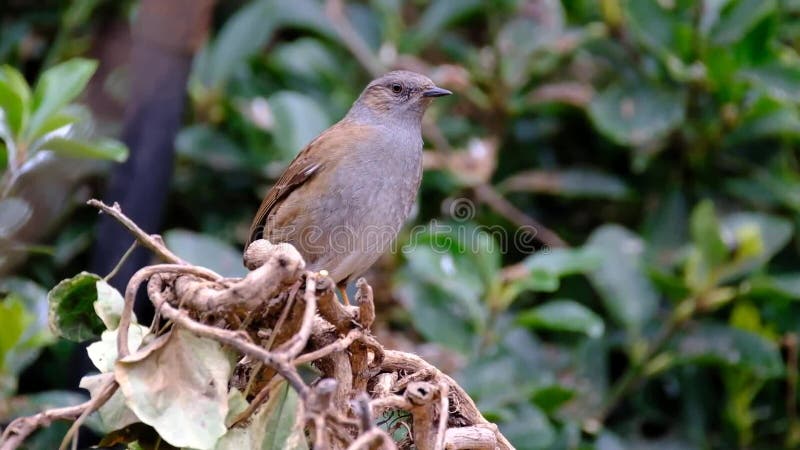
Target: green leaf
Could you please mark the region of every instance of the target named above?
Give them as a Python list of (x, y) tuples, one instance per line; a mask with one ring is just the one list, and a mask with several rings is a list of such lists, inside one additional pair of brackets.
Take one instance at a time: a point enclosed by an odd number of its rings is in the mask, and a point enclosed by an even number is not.
[(254, 54), (265, 45), (275, 28), (275, 22), (271, 15), (270, 2), (262, 1), (252, 1), (240, 9), (227, 20), (215, 39), (200, 51), (194, 62), (193, 77), (209, 88), (221, 88), (235, 70), (249, 57)]
[(646, 255), (648, 263), (652, 264), (666, 270), (670, 269), (684, 253), (683, 247), (688, 239), (689, 233), (688, 228), (689, 216), (687, 203), (684, 195), (679, 189), (668, 189), (661, 195), (657, 204), (648, 214), (643, 235), (648, 244)]
[[(458, 301), (453, 301), (449, 293), (440, 286), (430, 283), (425, 283), (405, 267), (397, 273), (393, 280), (394, 294), (398, 300), (409, 312), (409, 317), (413, 326), (427, 341), (436, 342), (465, 354), (469, 353), (473, 348), (476, 341), (476, 328), (475, 319), (471, 317), (467, 309)], [(441, 324), (447, 323), (446, 327)]]
[(772, 378), (781, 376), (785, 368), (777, 345), (754, 333), (739, 329), (717, 324), (704, 323), (698, 325), (679, 337), (676, 343), (677, 361), (685, 363), (702, 363), (722, 365), (748, 371), (761, 378)]
[(12, 294), (7, 296), (0, 301), (0, 369), (5, 369), (7, 365), (7, 359), (14, 348), (20, 344), (25, 331), (34, 322), (34, 317), (27, 311), (23, 302), (18, 296)]
[(175, 229), (165, 232), (164, 237), (167, 246), (178, 255), (185, 260), (208, 268), (226, 277), (243, 277), (247, 272), (242, 263), (241, 251), (234, 248), (228, 243), (211, 236), (184, 230)]
[(318, 83), (322, 83), (324, 79), (329, 79), (335, 77), (341, 69), (340, 63), (331, 51), (318, 39), (304, 37), (288, 42), (280, 43), (270, 54), (270, 58), (274, 61), (275, 65), (295, 77), (299, 77)]
[(589, 169), (567, 169), (565, 170), (527, 171), (515, 174), (503, 181), (501, 187), (504, 192), (532, 192), (550, 194), (570, 198), (598, 198), (621, 199), (630, 195), (630, 190), (622, 179), (609, 174)]
[(51, 150), (58, 155), (67, 157), (106, 160), (110, 160), (118, 162), (122, 162), (126, 160), (128, 156), (128, 148), (122, 143), (113, 139), (99, 139), (92, 141), (88, 141), (59, 137), (55, 137), (41, 144), (41, 150)]
[[(0, 363), (6, 372), (13, 375), (18, 374), (35, 360), (39, 355), (44, 347), (51, 344), (55, 338), (49, 328), (48, 315), (47, 292), (40, 286), (32, 281), (20, 278), (8, 278), (0, 280), (0, 298), (4, 297), (10, 301), (21, 301), (27, 314), (33, 319), (27, 325), (23, 334), (16, 344), (5, 352), (5, 358), (0, 357)], [(0, 317), (0, 322), (5, 321)]]
[(578, 393), (574, 390), (558, 384), (553, 384), (538, 388), (533, 392), (531, 400), (536, 406), (540, 408), (549, 415), (552, 415), (560, 407), (573, 398)]
[(105, 327), (100, 318), (96, 315), (93, 304), (97, 299), (96, 283), (102, 279), (97, 275), (86, 272), (82, 272), (74, 277), (63, 280), (48, 293), (49, 311), (49, 323), (53, 332), (60, 336), (73, 341), (79, 342), (98, 337)]
[(729, 214), (721, 219), (721, 228), (723, 232), (737, 238), (737, 243), (740, 247), (737, 252), (741, 252), (744, 245), (741, 238), (750, 230), (755, 229), (760, 240), (759, 253), (738, 262), (736, 270), (728, 275), (732, 277), (744, 274), (751, 271), (767, 262), (783, 248), (787, 245), (793, 234), (793, 227), (790, 221), (778, 216), (749, 212)]
[(655, 314), (658, 303), (658, 294), (646, 274), (643, 263), (644, 243), (639, 236), (618, 225), (605, 225), (593, 231), (585, 247), (593, 250), (603, 257), (598, 269), (591, 273), (589, 278), (601, 297), (612, 318), (633, 332), (639, 332)]
[(748, 293), (753, 296), (773, 300), (777, 297), (783, 297), (788, 300), (800, 300), (800, 273), (786, 273), (777, 275), (756, 277), (750, 280), (750, 288)]
[(97, 68), (97, 62), (80, 58), (75, 58), (55, 66), (42, 73), (34, 90), (32, 112), (29, 124), (25, 133), (25, 140), (32, 141), (39, 137), (44, 124), (52, 115), (57, 113), (80, 94)]
[(270, 96), (267, 100), (275, 119), (275, 127), (273, 133), (275, 143), (285, 160), (291, 160), (302, 148), (323, 131), (330, 126), (331, 121), (328, 115), (320, 105), (311, 97), (292, 91), (280, 91)]
[(729, 253), (726, 245), (722, 238), (722, 232), (718, 222), (713, 203), (706, 200), (696, 206), (691, 214), (690, 223), (690, 230), (693, 242), (700, 252), (704, 260), (711, 268), (719, 266), (727, 260)]
[(31, 94), (30, 88), (22, 75), (14, 68), (4, 64), (0, 69), (0, 111), (10, 133), (9, 138), (14, 139), (19, 137), (26, 124), (30, 111)]
[(232, 369), (228, 356), (220, 344), (214, 340), (198, 337), (182, 328), (176, 328), (167, 335), (162, 336), (140, 351), (117, 362), (114, 373), (124, 395), (126, 403), (141, 421), (153, 427), (165, 441), (176, 447), (189, 447), (202, 450), (214, 448), (216, 441), (226, 433), (225, 418), (228, 412), (227, 387)]
[(665, 60), (676, 57), (685, 59), (690, 51), (689, 40), (693, 37), (691, 27), (688, 23), (687, 11), (685, 7), (673, 4), (669, 7), (658, 1), (643, 1), (631, 0), (624, 3), (630, 24), (636, 38), (654, 53)]
[(434, 40), (448, 26), (482, 9), (483, 5), (479, 0), (463, 0), (459, 1), (441, 0), (434, 0), (425, 10), (422, 16), (417, 23), (416, 27), (408, 33), (409, 39), (408, 50), (421, 50)]
[[(40, 131), (41, 136), (46, 136), (46, 135), (62, 128), (85, 119), (88, 117), (72, 112), (61, 111), (48, 117), (42, 125)], [(37, 149), (41, 148), (41, 144), (38, 145), (34, 144), (31, 148), (36, 148)], [(69, 109), (69, 106), (64, 108), (64, 110)]]
[(500, 75), (507, 86), (514, 88), (519, 88), (529, 81), (532, 74), (553, 70), (558, 62), (557, 58), (549, 57), (548, 50), (552, 50), (556, 54), (557, 40), (563, 36), (565, 19), (562, 5), (558, 2), (544, 2), (542, 6), (542, 17), (537, 18), (525, 17), (517, 17), (507, 21), (497, 33), (496, 44), (500, 58)]
[(711, 40), (714, 44), (721, 45), (730, 45), (739, 41), (761, 21), (767, 16), (775, 12), (777, 3), (773, 0), (737, 0), (729, 3), (730, 7), (725, 9), (714, 26), (711, 30)]
[(800, 138), (800, 114), (794, 104), (786, 103), (786, 97), (781, 97), (782, 101), (762, 96), (743, 116), (738, 127), (725, 137), (724, 144), (728, 147), (744, 144), (771, 137), (796, 139)]
[(512, 441), (517, 449), (522, 450), (542, 450), (552, 448), (556, 439), (556, 435), (554, 427), (545, 414), (539, 409), (533, 405), (529, 404), (522, 404), (512, 412), (509, 416), (499, 423), (500, 430), (508, 439)]
[[(468, 352), (475, 337), (470, 335), (484, 326), (488, 312), (481, 298), (500, 268), (500, 246), (489, 233), (470, 223), (447, 223), (435, 223), (425, 230), (411, 235), (410, 240), (401, 248), (408, 264), (398, 280), (398, 295), (412, 314), (412, 320), (416, 328), (431, 339), (461, 351)], [(434, 321), (452, 317), (453, 329), (446, 329)]]
[(592, 251), (584, 249), (558, 249), (541, 250), (523, 260), (522, 264), (527, 270), (527, 275), (514, 278), (506, 287), (500, 307), (506, 306), (524, 291), (543, 292), (554, 292), (560, 288), (560, 278), (570, 275), (581, 273), (587, 273), (597, 268), (600, 262), (600, 256)]
[(283, 27), (294, 27), (312, 30), (333, 40), (338, 39), (338, 35), (326, 17), (321, 4), (313, 0), (294, 0), (289, 2), (281, 0), (255, 0), (240, 9), (224, 24), (214, 41), (200, 51), (194, 62), (192, 79), (208, 88), (221, 89), (237, 69), (243, 67), (244, 62), (266, 44), (276, 29)]
[(796, 64), (791, 65), (777, 61), (772, 61), (771, 63), (757, 67), (742, 71), (741, 76), (750, 80), (757, 85), (763, 88), (771, 97), (780, 102), (795, 103), (800, 102), (800, 67)]
[(528, 257), (523, 261), (523, 265), (532, 273), (539, 272), (545, 272), (560, 278), (569, 275), (588, 272), (595, 269), (599, 266), (601, 259), (599, 254), (589, 249), (571, 249), (557, 248), (544, 251), (539, 251)]
[(177, 136), (175, 142), (176, 151), (180, 156), (205, 165), (215, 170), (228, 171), (245, 168), (247, 163), (242, 150), (237, 144), (226, 135), (203, 124), (197, 124), (182, 129)]
[(7, 239), (12, 238), (14, 234), (26, 224), (33, 214), (33, 211), (30, 205), (26, 200), (16, 197), (7, 197), (0, 200), (0, 239)]
[(593, 98), (589, 106), (589, 115), (596, 128), (610, 139), (622, 145), (633, 146), (640, 146), (659, 141), (682, 123), (685, 117), (685, 94), (681, 91), (674, 91), (644, 82), (640, 82), (632, 85), (615, 84), (608, 87)]
[(581, 333), (593, 338), (599, 338), (604, 333), (604, 323), (601, 317), (581, 304), (571, 300), (551, 300), (546, 303), (522, 312), (518, 316), (518, 323), (536, 329), (544, 329), (558, 331), (567, 331)]
[(255, 412), (246, 427), (230, 428), (213, 449), (218, 450), (258, 449), (263, 450), (307, 450), (308, 446), (302, 424), (297, 421), (300, 404), (298, 394), (289, 387), (287, 382), (283, 381), (275, 386), (270, 393), (268, 401)]

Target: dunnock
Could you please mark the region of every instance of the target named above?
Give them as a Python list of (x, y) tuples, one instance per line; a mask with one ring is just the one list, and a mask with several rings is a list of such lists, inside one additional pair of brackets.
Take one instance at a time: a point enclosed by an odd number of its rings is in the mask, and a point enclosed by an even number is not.
[(428, 77), (409, 71), (393, 71), (374, 80), (366, 87), (344, 118), (313, 140), (297, 155), (265, 197), (252, 223), (248, 244), (262, 237), (274, 243), (287, 242), (295, 246), (304, 258), (309, 269), (317, 271), (325, 269), (343, 293), (347, 283), (368, 269), (388, 247), (409, 215), (419, 187), (422, 171), (421, 119), (432, 98), (452, 94), (447, 90), (437, 87)]

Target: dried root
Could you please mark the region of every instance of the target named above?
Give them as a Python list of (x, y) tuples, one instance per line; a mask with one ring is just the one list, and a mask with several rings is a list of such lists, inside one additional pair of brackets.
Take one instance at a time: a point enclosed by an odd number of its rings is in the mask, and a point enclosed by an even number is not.
[[(316, 449), (376, 449), (417, 448), (421, 450), (461, 449), (513, 449), (496, 427), (482, 416), (472, 400), (454, 380), (414, 354), (384, 349), (369, 331), (375, 317), (372, 288), (362, 279), (358, 280), (355, 306), (344, 306), (336, 299), (333, 280), (318, 273), (304, 271), (305, 264), (297, 251), (288, 244), (273, 245), (267, 241), (256, 241), (248, 249), (244, 262), (251, 272), (242, 279), (226, 279), (204, 268), (193, 266), (179, 259), (155, 236), (147, 235), (125, 216), (116, 205), (111, 207), (93, 200), (91, 204), (121, 221), (136, 237), (139, 242), (153, 251), (167, 263), (143, 268), (131, 278), (125, 297), (125, 307), (119, 327), (118, 352), (121, 359), (128, 355), (128, 332), (135, 293), (141, 283), (147, 282), (147, 292), (159, 316), (172, 324), (171, 329), (184, 329), (195, 335), (215, 340), (241, 355), (228, 385), (244, 392), (250, 405), (228, 425), (235, 428), (246, 424), (268, 400), (276, 385), (284, 379), (298, 393), (304, 435)], [(77, 406), (47, 411), (11, 422), (3, 434), (0, 450), (16, 449), (31, 432), (55, 420), (83, 418), (106, 402), (118, 387), (114, 378), (109, 376), (102, 396)], [(299, 374), (298, 367), (310, 363), (319, 373), (317, 380), (308, 385)], [(385, 429), (375, 425), (376, 418), (395, 412), (397, 420)], [(408, 438), (396, 443), (388, 431), (403, 429), (409, 430)], [(154, 342), (139, 349), (135, 355), (146, 351)]]

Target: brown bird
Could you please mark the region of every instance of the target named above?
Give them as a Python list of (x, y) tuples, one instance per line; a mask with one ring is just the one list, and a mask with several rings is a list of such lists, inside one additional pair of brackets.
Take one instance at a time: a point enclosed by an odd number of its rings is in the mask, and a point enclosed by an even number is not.
[(422, 148), (421, 125), (422, 116), (434, 97), (450, 95), (450, 91), (437, 87), (428, 77), (409, 71), (393, 71), (373, 80), (363, 91), (344, 118), (313, 140), (297, 155), (265, 197), (252, 223), (248, 243), (263, 238), (275, 243), (288, 242), (295, 246), (305, 260), (308, 268), (315, 271), (327, 270), (348, 303), (345, 286), (369, 268), (388, 247), (409, 215), (419, 188), (422, 172)]

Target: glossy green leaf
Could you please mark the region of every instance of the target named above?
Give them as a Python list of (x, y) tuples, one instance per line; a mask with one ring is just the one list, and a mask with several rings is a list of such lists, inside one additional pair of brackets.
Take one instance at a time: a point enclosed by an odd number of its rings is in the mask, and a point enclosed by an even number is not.
[(318, 39), (306, 37), (283, 43), (275, 48), (271, 53), (270, 57), (276, 65), (291, 74), (320, 83), (326, 77), (334, 77), (341, 69), (341, 65), (332, 52)]
[(731, 5), (723, 11), (715, 25), (711, 31), (711, 41), (718, 45), (729, 45), (738, 42), (746, 34), (759, 22), (776, 10), (777, 2), (773, 0), (736, 0), (729, 3)]
[(515, 447), (520, 450), (544, 450), (552, 447), (555, 439), (555, 431), (553, 426), (550, 421), (544, 413), (533, 405), (527, 404), (521, 406), (508, 417), (499, 424), (500, 430), (505, 436), (519, 444)]
[(209, 88), (222, 88), (236, 70), (243, 67), (243, 63), (265, 45), (276, 30), (282, 27), (293, 27), (311, 30), (332, 39), (336, 39), (338, 35), (326, 17), (321, 3), (313, 0), (294, 0), (289, 2), (280, 0), (254, 0), (239, 10), (227, 21), (215, 39), (203, 49), (195, 60), (193, 70), (193, 78)]
[(579, 273), (587, 273), (597, 268), (600, 263), (600, 256), (587, 249), (564, 249), (558, 248), (554, 249), (541, 250), (523, 260), (522, 264), (528, 271), (526, 276), (516, 277), (507, 284), (504, 294), (503, 304), (508, 304), (521, 293), (526, 291), (541, 292), (553, 292), (560, 288), (561, 283), (560, 278)]
[(592, 338), (600, 337), (604, 332), (604, 323), (601, 317), (586, 307), (572, 300), (552, 300), (543, 304), (527, 310), (519, 314), (517, 319), (519, 323), (530, 328), (583, 333)]
[(784, 367), (779, 350), (777, 345), (754, 333), (722, 325), (706, 323), (692, 328), (677, 339), (676, 348), (679, 362), (717, 364), (745, 370), (761, 378), (771, 378), (779, 376), (783, 373)]
[(0, 369), (5, 369), (7, 364), (6, 360), (14, 348), (19, 345), (23, 337), (25, 330), (34, 322), (34, 318), (26, 309), (22, 300), (18, 297), (12, 294), (6, 296), (0, 300)]
[(551, 414), (575, 396), (577, 392), (562, 385), (558, 384), (554, 384), (535, 389), (531, 399), (533, 403), (547, 413)]
[(32, 111), (29, 124), (26, 130), (25, 136), (28, 141), (40, 137), (42, 127), (51, 115), (58, 113), (60, 109), (76, 99), (83, 90), (97, 67), (97, 62), (85, 59), (75, 58), (50, 68), (42, 73), (36, 85), (33, 96)]
[(0, 68), (0, 110), (2, 113), (2, 121), (6, 123), (11, 139), (19, 137), (27, 122), (30, 112), (31, 93), (30, 88), (21, 74), (15, 68), (5, 65)]
[(162, 336), (142, 350), (116, 362), (114, 374), (124, 395), (126, 404), (141, 421), (153, 427), (166, 442), (178, 447), (189, 447), (202, 450), (214, 448), (218, 439), (226, 433), (225, 418), (228, 411), (227, 391), (232, 368), (227, 354), (219, 343), (210, 339), (198, 337), (188, 331), (178, 328), (167, 335)]
[(442, 32), (444, 28), (483, 8), (482, 2), (475, 0), (452, 1), (448, 0), (434, 0), (425, 10), (416, 27), (410, 34), (412, 37), (409, 47), (416, 49), (420, 49), (425, 47), (437, 37)]
[(205, 165), (215, 170), (228, 171), (239, 169), (246, 167), (246, 160), (243, 155), (243, 151), (230, 137), (205, 125), (198, 124), (183, 128), (178, 134), (175, 141), (175, 146), (177, 154), (194, 162)]
[(658, 303), (658, 294), (646, 274), (643, 263), (644, 243), (639, 236), (624, 228), (616, 225), (604, 225), (591, 234), (586, 246), (601, 255), (602, 261), (600, 267), (590, 274), (590, 280), (600, 294), (604, 304), (613, 319), (627, 328), (639, 332), (655, 314)]
[(579, 273), (585, 273), (594, 270), (600, 265), (601, 259), (599, 254), (589, 249), (576, 249), (554, 248), (556, 249), (543, 250), (539, 251), (528, 257), (523, 261), (523, 265), (532, 272), (546, 272), (558, 277), (562, 277)]
[(275, 119), (275, 127), (273, 133), (275, 143), (285, 160), (289, 160), (314, 138), (331, 125), (331, 120), (328, 115), (314, 99), (301, 93), (289, 91), (280, 91), (270, 96), (268, 102)]
[(729, 254), (727, 246), (722, 238), (722, 232), (716, 214), (713, 203), (706, 200), (697, 205), (693, 211), (690, 220), (690, 230), (693, 242), (700, 252), (705, 262), (712, 268), (720, 265), (727, 259)]
[(634, 0), (624, 2), (631, 27), (638, 39), (656, 54), (665, 59), (673, 55), (682, 58), (686, 56), (689, 50), (687, 41), (692, 38), (690, 25), (686, 22), (688, 10), (679, 4), (666, 4), (655, 1), (639, 1)]
[(243, 266), (241, 253), (239, 249), (234, 248), (228, 243), (211, 236), (185, 230), (174, 229), (164, 233), (164, 239), (168, 247), (182, 258), (194, 264), (206, 267), (226, 277), (243, 277), (247, 272)]
[[(505, 23), (497, 35), (497, 46), (500, 57), (500, 75), (507, 85), (517, 88), (525, 84), (533, 73), (544, 70), (556, 64), (557, 59), (544, 57), (536, 52), (545, 53), (551, 47), (556, 47), (558, 38), (562, 37), (564, 30), (564, 11), (560, 2), (543, 2), (541, 6), (543, 10), (541, 18), (519, 17), (512, 19)], [(549, 65), (540, 66), (549, 60)]]
[(82, 272), (74, 277), (63, 280), (48, 293), (49, 311), (49, 321), (51, 329), (58, 335), (67, 339), (79, 342), (98, 337), (105, 328), (104, 324), (96, 314), (93, 306), (97, 298), (96, 282), (102, 279), (97, 275), (86, 272)]
[(589, 115), (595, 127), (608, 138), (622, 145), (641, 146), (661, 139), (681, 124), (685, 117), (685, 95), (680, 91), (675, 91), (641, 82), (631, 85), (616, 84), (608, 87), (593, 98), (589, 106)]
[(741, 75), (746, 78), (765, 89), (767, 93), (778, 101), (794, 103), (800, 102), (800, 68), (797, 64), (791, 65), (775, 61), (770, 64), (757, 67), (743, 71)]
[[(402, 249), (407, 261), (406, 270), (399, 285), (399, 295), (406, 306), (413, 312), (411, 317), (418, 330), (440, 342), (462, 351), (467, 351), (475, 338), (469, 330), (478, 330), (484, 326), (488, 313), (481, 299), (489, 283), (499, 268), (500, 246), (486, 231), (469, 223), (450, 222), (438, 224), (411, 236), (409, 241)], [(445, 329), (437, 321), (451, 316), (453, 323), (452, 329)]]
[[(475, 344), (476, 334), (475, 318), (471, 317), (467, 309), (459, 301), (454, 301), (447, 291), (433, 283), (428, 284), (424, 283), (414, 274), (407, 270), (401, 270), (394, 278), (394, 292), (399, 302), (410, 312), (409, 317), (415, 329), (430, 341), (439, 343), (465, 354), (469, 353)], [(446, 327), (442, 327), (442, 323), (448, 323)]]
[(214, 40), (201, 50), (194, 62), (193, 76), (209, 88), (221, 88), (235, 70), (241, 66), (245, 59), (256, 53), (268, 40), (275, 28), (275, 22), (271, 15), (270, 2), (264, 1), (252, 1), (229, 18)]
[[(23, 333), (16, 344), (4, 351), (4, 358), (0, 360), (0, 364), (5, 372), (11, 374), (17, 374), (34, 362), (45, 346), (52, 344), (55, 338), (50, 330), (48, 322), (48, 315), (47, 292), (40, 286), (32, 281), (20, 278), (6, 278), (0, 280), (0, 298), (6, 297), (1, 302), (9, 301), (6, 307), (10, 307), (15, 302), (20, 301), (24, 307), (23, 321), (26, 325)], [(10, 331), (17, 325), (11, 324), (6, 325)], [(9, 317), (0, 321), (13, 320)]]
[(113, 139), (99, 139), (92, 141), (86, 141), (60, 137), (56, 137), (46, 141), (41, 145), (41, 149), (52, 151), (58, 155), (67, 157), (96, 159), (123, 162), (128, 156), (128, 148), (122, 143)]
[(758, 252), (739, 261), (735, 271), (728, 276), (740, 275), (749, 272), (765, 263), (787, 245), (794, 232), (791, 222), (778, 216), (761, 213), (742, 212), (728, 215), (721, 219), (721, 229), (726, 233), (734, 237), (737, 243), (737, 254), (741, 254), (745, 249), (746, 243), (743, 239), (751, 232), (755, 232), (756, 247), (753, 251)]
[(788, 300), (800, 300), (800, 273), (785, 273), (783, 274), (757, 277), (751, 280), (749, 284), (749, 294), (754, 296), (761, 297), (772, 300), (778, 297), (782, 297)]

